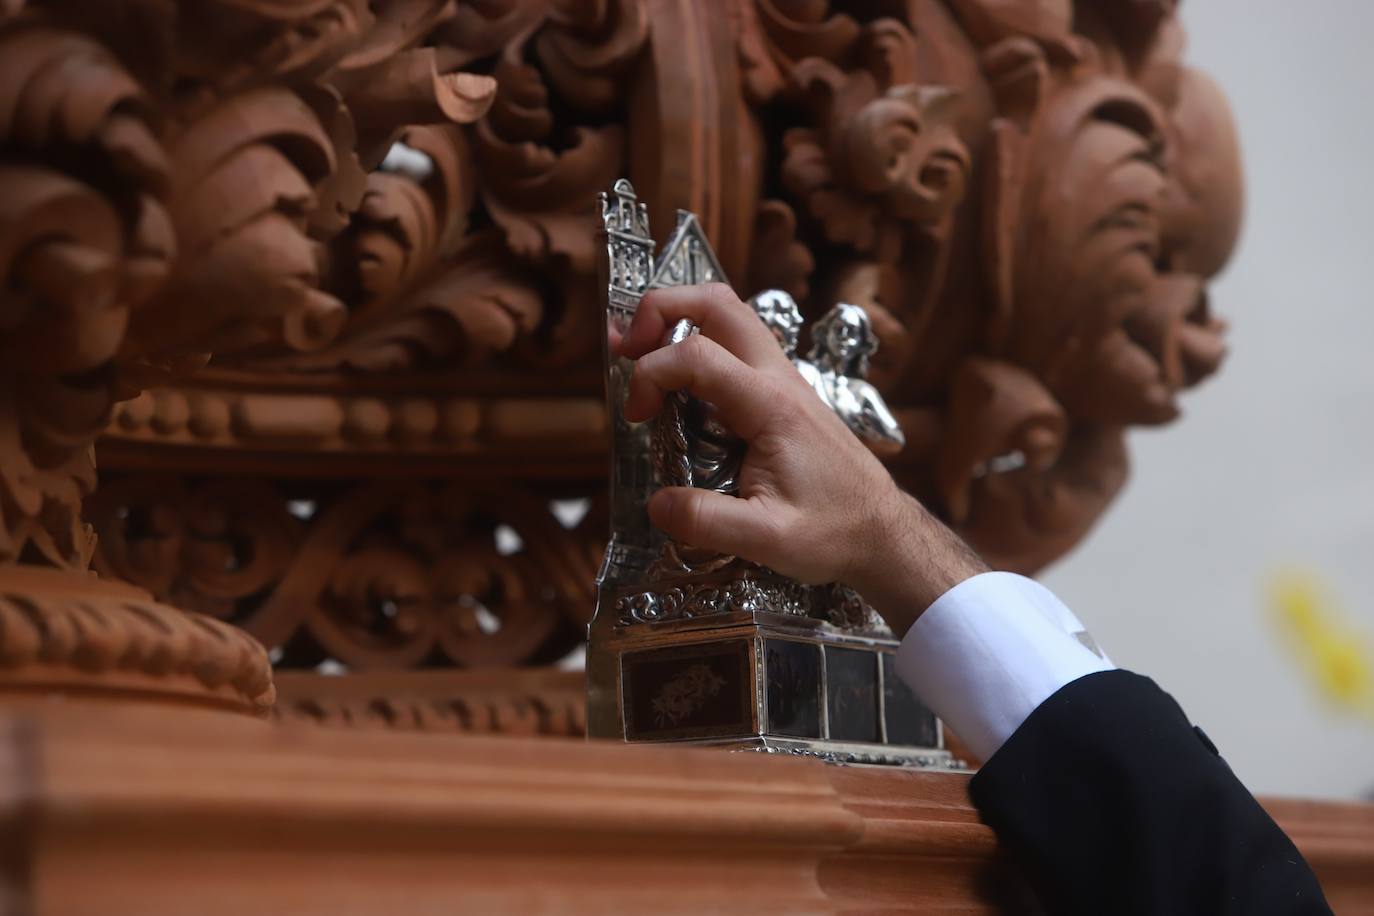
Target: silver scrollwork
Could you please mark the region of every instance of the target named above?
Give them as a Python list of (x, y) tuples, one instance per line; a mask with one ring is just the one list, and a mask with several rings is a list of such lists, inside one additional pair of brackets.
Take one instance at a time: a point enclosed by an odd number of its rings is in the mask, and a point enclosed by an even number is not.
[(617, 601), (616, 608), (620, 624), (650, 623), (732, 613), (768, 613), (807, 617), (812, 609), (812, 590), (800, 583), (768, 574), (768, 579), (746, 574), (723, 581), (690, 583), (657, 590), (644, 590), (620, 597)]

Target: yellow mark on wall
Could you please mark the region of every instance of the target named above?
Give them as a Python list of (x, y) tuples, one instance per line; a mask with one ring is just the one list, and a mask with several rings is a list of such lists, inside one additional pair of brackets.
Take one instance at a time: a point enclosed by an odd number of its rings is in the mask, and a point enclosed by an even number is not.
[(1360, 632), (1347, 613), (1341, 609), (1315, 575), (1306, 572), (1290, 571), (1274, 578), (1269, 590), (1269, 604), (1288, 643), (1324, 695), (1339, 707), (1374, 721), (1374, 655), (1368, 637)]

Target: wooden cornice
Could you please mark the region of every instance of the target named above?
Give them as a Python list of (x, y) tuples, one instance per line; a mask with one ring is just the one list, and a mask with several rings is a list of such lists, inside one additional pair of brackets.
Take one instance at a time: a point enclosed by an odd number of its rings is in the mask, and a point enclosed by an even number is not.
[[(1031, 911), (1015, 868), (967, 802), (965, 776), (832, 767), (796, 759), (659, 747), (641, 748), (549, 738), (474, 737), (282, 725), (206, 711), (72, 703), (10, 710), (0, 722), (4, 896), (17, 912), (178, 914), (521, 913), (1017, 913)], [(1374, 912), (1374, 810), (1364, 806), (1278, 802), (1270, 806), (1317, 868), (1339, 913)]]

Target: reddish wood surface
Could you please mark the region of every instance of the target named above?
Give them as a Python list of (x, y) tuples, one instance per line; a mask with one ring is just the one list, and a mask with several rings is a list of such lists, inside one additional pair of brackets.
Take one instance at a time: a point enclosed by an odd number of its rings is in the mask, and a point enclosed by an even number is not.
[[(36, 913), (184, 914), (515, 913), (1027, 913), (1021, 878), (967, 802), (964, 776), (834, 767), (789, 758), (553, 739), (390, 734), (385, 741), (366, 731), (282, 726), (224, 713), (71, 702), (56, 708), (12, 708), (0, 721), (1, 816), (6, 855), (0, 861), (7, 911)], [(1318, 871), (1339, 914), (1374, 913), (1374, 810), (1367, 806), (1277, 801), (1268, 805)]]

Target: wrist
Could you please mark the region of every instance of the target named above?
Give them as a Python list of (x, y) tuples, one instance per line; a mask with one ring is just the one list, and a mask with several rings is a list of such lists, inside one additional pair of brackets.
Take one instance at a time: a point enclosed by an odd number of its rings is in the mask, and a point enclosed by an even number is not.
[(899, 639), (928, 607), (947, 591), (962, 582), (989, 569), (979, 556), (916, 499), (894, 485), (892, 494), (885, 500), (878, 531), (878, 542), (858, 568), (852, 584), (885, 620)]

